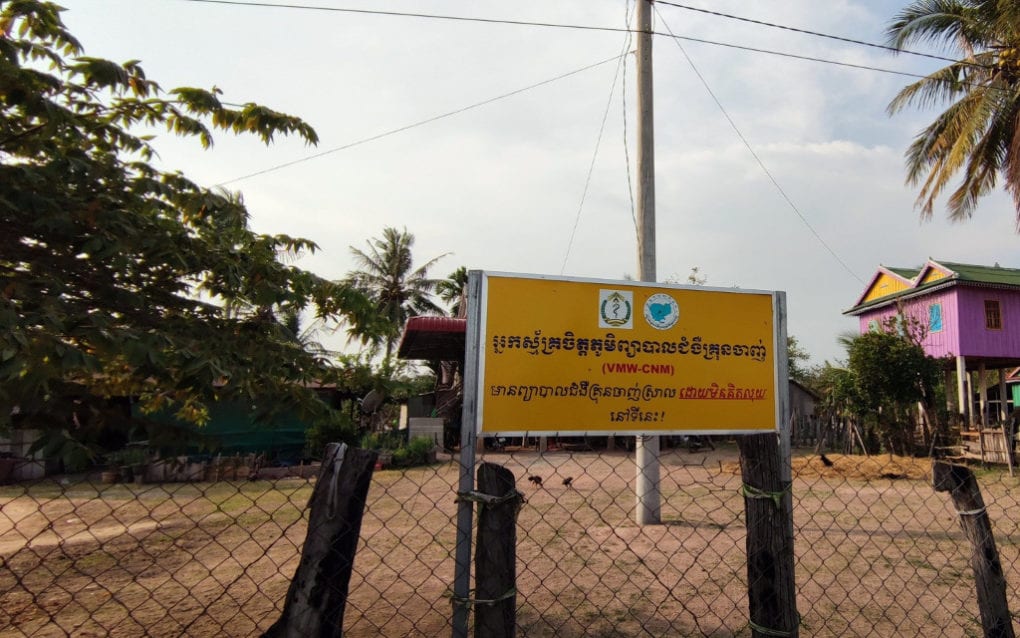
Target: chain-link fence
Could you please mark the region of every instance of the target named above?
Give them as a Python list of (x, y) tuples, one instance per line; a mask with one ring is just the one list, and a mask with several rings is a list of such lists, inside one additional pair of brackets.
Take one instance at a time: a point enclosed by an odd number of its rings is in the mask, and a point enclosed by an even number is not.
[[(262, 634), (280, 615), (307, 529), (307, 506), (314, 478), (250, 478), (174, 483), (102, 483), (100, 475), (47, 478), (0, 487), (0, 636), (249, 636)], [(661, 456), (662, 525), (636, 525), (633, 452), (596, 450), (576, 441), (543, 450), (518, 446), (486, 451), (477, 459), (509, 468), (526, 500), (518, 514), (516, 581), (517, 633), (522, 636), (750, 636), (743, 498), (738, 452), (734, 443), (664, 449)], [(933, 491), (929, 460), (794, 452), (793, 493), (797, 603), (803, 636), (982, 635), (969, 543), (948, 494)], [(437, 463), (424, 467), (376, 470), (369, 491), (344, 620), (345, 636), (441, 636), (452, 632), (456, 497), (459, 469), (457, 459), (441, 455)], [(1016, 481), (1005, 467), (976, 467), (1004, 570), (1010, 608), (1020, 610)]]

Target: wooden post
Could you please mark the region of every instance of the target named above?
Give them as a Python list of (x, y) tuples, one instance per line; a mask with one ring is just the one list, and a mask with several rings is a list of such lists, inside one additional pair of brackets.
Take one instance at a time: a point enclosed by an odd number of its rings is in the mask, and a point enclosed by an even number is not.
[(1008, 466), (1010, 478), (1014, 476), (1014, 467), (1015, 463), (1014, 454), (1013, 427), (1013, 421), (1010, 417), (1001, 422), (1000, 430), (1002, 429), (1006, 461)]
[(778, 635), (796, 637), (799, 631), (799, 618), (796, 607), (796, 600), (792, 521), (792, 497), (789, 480), (783, 480), (783, 463), (777, 435), (772, 433), (738, 436), (741, 462), (747, 531), (746, 540), (750, 623), (754, 637), (759, 638)]
[(1014, 631), (1006, 597), (1006, 583), (989, 520), (978, 484), (971, 470), (963, 466), (936, 461), (933, 465), (933, 483), (936, 492), (949, 492), (960, 519), (961, 526), (972, 547), (971, 564), (974, 571), (978, 602), (985, 638), (1014, 638)]
[(957, 404), (959, 400), (958, 394), (955, 396), (950, 390), (953, 386), (954, 375), (952, 369), (946, 368), (944, 371), (944, 386), (946, 390), (946, 405), (947, 411), (951, 414), (960, 414), (960, 409)]
[(505, 468), (491, 463), (484, 463), (479, 466), (477, 474), (479, 510), (475, 562), (476, 594), (475, 613), (475, 638), (513, 638), (516, 628), (516, 516), (523, 497), (516, 491), (514, 474)]
[(986, 365), (982, 360), (979, 364), (978, 373), (979, 401), (980, 417), (979, 422), (982, 430), (988, 427), (988, 403), (987, 378)]
[(963, 429), (969, 430), (972, 422), (971, 413), (971, 403), (969, 391), (969, 375), (966, 368), (966, 358), (959, 354), (956, 358), (956, 363), (958, 410), (963, 422)]
[(998, 382), (999, 404), (998, 422), (1001, 424), (1006, 422), (1009, 415), (1007, 393), (1006, 377), (1008, 374), (1008, 370), (1001, 367), (998, 371)]
[(331, 443), (327, 447), (325, 457), (309, 505), (310, 512), (308, 529), (299, 565), (289, 587), (281, 617), (263, 634), (263, 638), (341, 637), (343, 628), (343, 618), (350, 579), (367, 495), (377, 455), (374, 451), (348, 448), (346, 444)]

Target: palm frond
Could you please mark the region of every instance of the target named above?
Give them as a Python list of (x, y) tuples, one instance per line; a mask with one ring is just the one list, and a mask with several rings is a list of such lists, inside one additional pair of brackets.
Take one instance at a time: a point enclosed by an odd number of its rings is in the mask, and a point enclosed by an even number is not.
[[(908, 184), (916, 184), (923, 179), (917, 202), (923, 218), (931, 218), (936, 201), (957, 172), (964, 168), (984, 137), (1001, 107), (996, 91), (974, 89), (948, 108), (917, 136), (907, 151)], [(951, 216), (957, 218), (964, 209), (951, 209)], [(989, 169), (994, 173), (1001, 166), (995, 162)], [(970, 173), (974, 175), (981, 173), (974, 166)], [(958, 198), (958, 204), (966, 201)]]
[(988, 4), (979, 0), (917, 0), (906, 7), (896, 16), (886, 31), (887, 41), (893, 48), (902, 49), (913, 43), (919, 43), (939, 46), (946, 50), (960, 49), (967, 53), (996, 44), (994, 21), (980, 5)]
[(953, 100), (971, 90), (981, 89), (985, 74), (983, 70), (961, 62), (952, 64), (936, 71), (926, 77), (903, 88), (887, 106), (887, 113), (893, 115), (909, 106), (926, 108)]
[(346, 282), (361, 291), (373, 302), (375, 320), (362, 327), (355, 326), (349, 329), (349, 336), (359, 338), (363, 343), (382, 344), (388, 361), (394, 344), (409, 317), (424, 313), (441, 313), (442, 309), (431, 300), (440, 280), (428, 278), (428, 270), (449, 253), (433, 258), (415, 269), (413, 257), (414, 235), (405, 229), (383, 228), (382, 236), (366, 242), (367, 250), (350, 247), (351, 252), (359, 269), (348, 273)]

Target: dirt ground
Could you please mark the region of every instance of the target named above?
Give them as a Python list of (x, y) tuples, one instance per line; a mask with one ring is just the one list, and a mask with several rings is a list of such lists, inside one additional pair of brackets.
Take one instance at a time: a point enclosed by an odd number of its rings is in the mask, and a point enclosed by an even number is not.
[[(313, 488), (309, 480), (103, 486), (86, 481), (0, 488), (0, 636), (256, 636), (278, 617), (305, 533), (304, 508)], [(672, 635), (749, 636), (743, 508), (738, 456), (731, 444), (707, 452), (665, 451), (662, 457), (662, 525), (639, 527), (634, 521), (634, 455), (625, 453), (516, 450), (485, 454), (479, 460), (501, 464), (513, 472), (526, 499), (518, 518), (517, 607), (521, 636), (595, 636)], [(796, 575), (803, 636), (981, 635), (968, 548), (947, 495), (932, 491), (928, 460), (850, 456), (801, 454), (793, 461)], [(436, 636), (450, 632), (458, 464), (443, 460), (427, 468), (377, 471), (370, 490), (345, 620), (345, 636)], [(980, 470), (979, 475), (1012, 597), (1019, 586), (1016, 480), (999, 470)]]

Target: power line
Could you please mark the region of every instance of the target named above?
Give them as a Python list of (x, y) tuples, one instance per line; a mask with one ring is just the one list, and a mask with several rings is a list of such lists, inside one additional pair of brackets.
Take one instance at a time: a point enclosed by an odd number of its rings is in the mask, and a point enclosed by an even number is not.
[[(820, 235), (806, 218), (763, 162), (724, 107), (679, 41), (679, 39), (675, 39), (676, 44), (698, 78), (729, 124), (761, 169), (777, 190), (781, 196), (815, 238), (846, 271), (863, 285), (865, 283)], [(657, 13), (668, 31), (672, 34), (671, 29), (656, 8)]]
[(324, 11), (330, 12), (415, 18), (508, 25), (613, 32), (631, 32), (629, 28), (607, 27), (543, 22), (460, 16), (441, 14), (432, 14), (332, 7), (266, 2), (231, 0), (182, 0), (188, 2), (220, 5)]
[(794, 59), (809, 61), (838, 66), (878, 72), (895, 75), (924, 79), (929, 76), (921, 74), (899, 71), (866, 65), (842, 62), (809, 56), (747, 46), (721, 42), (686, 36), (681, 36), (671, 33), (661, 33), (657, 32), (654, 34), (677, 41), (682, 40), (752, 52), (761, 53)]
[(546, 85), (617, 60), (627, 54), (623, 53), (606, 59), (512, 91), (483, 100), (461, 108), (450, 111), (374, 135), (327, 150), (241, 176), (222, 182), (217, 186), (222, 186), (272, 172), (334, 153), (345, 150), (450, 117)]
[[(627, 190), (629, 201), (631, 217), (636, 237), (638, 233), (638, 227), (630, 157), (629, 150), (627, 116), (627, 91), (622, 89), (621, 94), (622, 136), (625, 165), (625, 171), (627, 182)], [(627, 64), (623, 65), (623, 86), (627, 87)], [(629, 24), (630, 6), (631, 0), (627, 0), (626, 5), (626, 13)], [(628, 36), (629, 40), (633, 38)]]
[(580, 221), (583, 208), (587, 197), (605, 129), (617, 84), (621, 74), (621, 68), (625, 69), (626, 65), (625, 58), (630, 48), (631, 36), (627, 33), (617, 65), (602, 118), (595, 145), (575, 218), (561, 267), (560, 274), (564, 273)]
[[(530, 26), (585, 29), (633, 34), (639, 31), (629, 28), (585, 26), (539, 22), (531, 22), (403, 12), (396, 12), (263, 2), (244, 2), (237, 0), (183, 0), (187, 2), (221, 5), (293, 9), (382, 15)], [(308, 161), (383, 138), (498, 101), (616, 60), (619, 55), (535, 84), (445, 113), (324, 151), (225, 181), (220, 186), (240, 181)], [(922, 79), (924, 75), (838, 61), (686, 36), (679, 36), (671, 32), (662, 34), (653, 30), (652, 34), (672, 39), (678, 43), (683, 40), (716, 46), (801, 60)]]
[[(615, 27), (500, 19), (406, 12), (400, 12), (293, 4), (231, 0), (182, 0), (187, 2), (219, 5), (307, 10), (389, 16), (509, 25), (624, 33), (638, 33), (635, 29)], [(866, 65), (843, 62), (810, 56), (784, 52), (705, 39), (653, 31), (652, 34), (676, 40), (684, 40), (721, 47), (766, 54), (845, 67), (923, 79), (926, 75), (899, 71)], [(830, 36), (837, 39), (843, 39), (836, 36)], [(672, 5), (687, 8), (683, 5)]]
[[(686, 36), (681, 36), (670, 33), (655, 32), (654, 34), (676, 41), (682, 40), (734, 49), (814, 62), (842, 67), (851, 68), (920, 79), (927, 79), (931, 76), (922, 74), (899, 71), (866, 65), (843, 62), (815, 57), (727, 43)], [(966, 66), (984, 70), (993, 69), (995, 67), (962, 61), (958, 63)], [(971, 82), (959, 79), (958, 83), (962, 86), (980, 87), (985, 86), (979, 82)], [(995, 87), (989, 87), (994, 90), (1001, 91), (1006, 91)]]
[(937, 60), (958, 63), (967, 63), (957, 59), (878, 44), (856, 39), (773, 23), (681, 4), (664, 0), (656, 0), (656, 4), (664, 5), (757, 25), (819, 37), (883, 50), (895, 53), (900, 53)]

